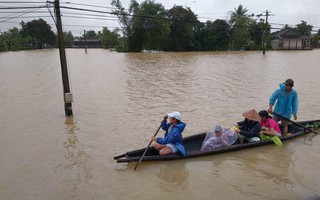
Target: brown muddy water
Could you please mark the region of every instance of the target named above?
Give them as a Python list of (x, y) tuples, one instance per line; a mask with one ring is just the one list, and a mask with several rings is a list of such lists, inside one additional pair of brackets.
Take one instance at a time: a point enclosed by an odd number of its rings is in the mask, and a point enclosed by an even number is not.
[(74, 118), (65, 118), (64, 113), (59, 55), (57, 50), (27, 51), (0, 53), (0, 199), (6, 200), (79, 199), (83, 200), (116, 199), (320, 199), (320, 135), (312, 138), (308, 136), (285, 142), (283, 146), (272, 145), (218, 155), (178, 161), (141, 163), (137, 171), (133, 172), (134, 164), (116, 164), (112, 157), (130, 150), (145, 147), (156, 130), (162, 118), (167, 112), (181, 111), (183, 120), (187, 125), (184, 136), (210, 130), (218, 123), (225, 127), (229, 127), (242, 118), (241, 113), (250, 109), (262, 110), (268, 108), (268, 98), (281, 82), (288, 78), (295, 79), (295, 88), (298, 92), (300, 104), (298, 116), (299, 120), (320, 119), (319, 64), (320, 50), (304, 51), (277, 51), (267, 52), (265, 56), (260, 52), (141, 53), (119, 53), (98, 49), (89, 49), (88, 55), (81, 49), (67, 49), (67, 56), (72, 90), (74, 97)]

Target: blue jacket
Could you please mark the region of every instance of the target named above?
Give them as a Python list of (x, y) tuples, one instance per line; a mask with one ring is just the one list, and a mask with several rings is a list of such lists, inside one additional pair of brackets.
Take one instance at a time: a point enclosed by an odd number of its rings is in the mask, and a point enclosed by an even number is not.
[(170, 143), (174, 145), (178, 150), (180, 152), (185, 156), (187, 155), (184, 147), (182, 143), (182, 133), (186, 125), (185, 123), (181, 122), (178, 124), (173, 126), (170, 132), (168, 132), (168, 130), (171, 124), (166, 122), (164, 119), (161, 124), (162, 129), (166, 131), (164, 138), (157, 138), (157, 142), (164, 145)]
[(290, 92), (286, 92), (285, 87), (283, 83), (279, 83), (280, 89), (277, 89), (272, 95), (269, 100), (269, 104), (272, 105), (276, 104), (275, 105), (274, 111), (275, 113), (284, 117), (290, 119), (292, 115), (296, 115), (298, 110), (298, 97), (297, 93), (293, 88)]

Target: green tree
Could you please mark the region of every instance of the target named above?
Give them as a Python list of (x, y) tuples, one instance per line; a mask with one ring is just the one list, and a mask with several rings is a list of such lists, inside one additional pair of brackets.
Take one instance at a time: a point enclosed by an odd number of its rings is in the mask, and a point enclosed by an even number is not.
[(313, 47), (318, 48), (320, 47), (320, 28), (317, 33), (317, 34), (314, 35), (313, 42)]
[(128, 46), (130, 51), (140, 51), (144, 49), (147, 50), (166, 50), (169, 38), (170, 30), (170, 25), (166, 17), (167, 13), (165, 9), (161, 4), (157, 4), (150, 0), (146, 0), (139, 5), (136, 1), (132, 0), (130, 7), (133, 12), (134, 17), (131, 20), (130, 34), (128, 38), (128, 42), (129, 42)]
[(181, 6), (175, 6), (169, 10), (169, 13), (168, 18), (170, 19), (171, 35), (171, 41), (172, 46), (171, 49), (175, 51), (177, 51), (196, 50), (197, 42), (195, 36), (195, 32), (194, 30), (198, 28), (200, 22), (198, 21), (197, 17), (192, 11), (190, 8), (184, 8)]
[(237, 50), (245, 48), (250, 42), (250, 34), (249, 30), (250, 28), (249, 26), (252, 21), (253, 20), (247, 15), (248, 9), (242, 7), (244, 6), (240, 5), (239, 4), (238, 8), (234, 8), (234, 12), (231, 12), (231, 16), (229, 22), (231, 24), (232, 28), (231, 32), (230, 41), (232, 49), (233, 49)]
[(111, 32), (108, 28), (104, 27), (101, 34), (101, 39), (103, 47), (104, 48), (113, 48), (117, 47), (120, 43), (120, 38), (119, 29), (115, 29), (112, 31)]
[(122, 33), (123, 37), (119, 46), (118, 45), (118, 50), (123, 51), (128, 51), (128, 39), (130, 30), (130, 26), (129, 13), (124, 10), (126, 10), (122, 5), (120, 1), (121, 0), (112, 0), (111, 5), (117, 8), (116, 10), (112, 10), (114, 11), (112, 12), (118, 16), (119, 23), (122, 25), (121, 28)]
[(301, 23), (296, 25), (296, 30), (302, 34), (305, 35), (309, 36), (310, 35), (313, 28), (313, 26), (312, 25), (308, 25), (307, 22), (303, 21), (301, 21)]
[(211, 21), (207, 21), (201, 31), (202, 33), (200, 38), (197, 38), (197, 40), (200, 40), (200, 50), (210, 51), (215, 50), (228, 50), (228, 46), (230, 26), (229, 25), (225, 20), (218, 19), (213, 22)]
[(8, 51), (9, 49), (7, 38), (8, 37), (7, 32), (2, 32), (0, 35), (0, 52)]
[(85, 35), (86, 39), (98, 39), (98, 37), (97, 33), (93, 30), (88, 30), (90, 31), (86, 31), (84, 37)]
[(73, 34), (69, 31), (70, 32), (65, 32), (63, 33), (64, 37), (64, 41), (65, 47), (71, 47), (73, 46), (73, 42), (74, 38)]
[(122, 26), (123, 40), (124, 44), (122, 49), (125, 51), (140, 51), (144, 49), (151, 50), (167, 50), (169, 41), (170, 25), (166, 18), (167, 12), (161, 4), (158, 4), (151, 0), (146, 0), (140, 4), (135, 0), (131, 0), (130, 6), (128, 12), (123, 8), (121, 2), (118, 0), (113, 0), (111, 4), (118, 8), (112, 12), (117, 13), (119, 21)]
[(21, 44), (23, 41), (23, 40), (20, 35), (19, 29), (15, 27), (16, 28), (9, 29), (8, 31), (4, 32), (0, 35), (0, 51), (16, 51), (20, 49)]
[(265, 21), (261, 19), (257, 21), (251, 20), (250, 29), (249, 28), (250, 36), (250, 42), (248, 46), (247, 47), (248, 50), (260, 50), (264, 48), (271, 48), (270, 43), (271, 38), (270, 25), (268, 25), (264, 22)]
[(45, 47), (52, 47), (56, 39), (55, 33), (51, 30), (51, 26), (47, 24), (47, 22), (40, 18), (40, 19), (25, 23), (22, 20), (21, 25), (22, 27), (21, 34), (24, 38), (29, 36), (31, 37), (31, 41), (33, 48), (39, 48), (41, 49)]

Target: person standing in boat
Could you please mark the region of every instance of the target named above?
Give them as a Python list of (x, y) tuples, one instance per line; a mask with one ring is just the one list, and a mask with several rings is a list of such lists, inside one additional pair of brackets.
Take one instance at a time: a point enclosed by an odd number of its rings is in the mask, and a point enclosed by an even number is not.
[[(182, 133), (186, 125), (186, 124), (181, 121), (181, 114), (178, 112), (173, 112), (166, 115), (161, 123), (161, 126), (164, 131), (166, 131), (164, 138), (158, 137), (159, 138), (153, 137), (152, 140), (153, 140), (152, 147), (158, 151), (160, 155), (165, 155), (179, 152), (185, 156), (186, 156), (186, 152), (184, 147), (182, 143)], [(167, 123), (168, 117), (169, 119), (169, 123)]]
[[(271, 113), (273, 112), (279, 115), (288, 119), (292, 119), (291, 118), (293, 114), (294, 120), (297, 120), (298, 104), (298, 96), (297, 92), (293, 89), (294, 83), (295, 82), (291, 79), (287, 79), (284, 83), (279, 83), (280, 89), (275, 90), (269, 100), (269, 105), (268, 112)], [(288, 132), (288, 126), (290, 122), (277, 116), (273, 113), (273, 119), (277, 122), (281, 121), (281, 123), (283, 126), (283, 136), (286, 136)], [(273, 110), (273, 106), (275, 105), (274, 112)]]
[(259, 114), (261, 118), (260, 125), (261, 125), (261, 129), (260, 133), (263, 134), (267, 135), (272, 137), (273, 136), (281, 137), (281, 131), (277, 122), (273, 119), (272, 118), (266, 110), (263, 110), (259, 112)]
[(244, 136), (248, 138), (257, 137), (259, 137), (260, 127), (260, 117), (256, 110), (254, 109), (247, 111), (242, 114), (245, 118), (243, 121), (237, 123), (239, 127), (240, 128), (235, 130), (239, 135), (240, 133), (240, 141), (243, 136)]

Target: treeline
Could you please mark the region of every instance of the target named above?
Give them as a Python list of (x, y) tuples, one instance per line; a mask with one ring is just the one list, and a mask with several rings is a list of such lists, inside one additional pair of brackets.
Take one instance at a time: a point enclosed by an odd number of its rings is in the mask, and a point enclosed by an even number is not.
[(30, 22), (26, 23), (23, 21), (20, 23), (21, 29), (16, 28), (16, 27), (9, 30), (1, 33), (0, 38), (0, 51), (12, 51), (24, 49), (32, 49), (52, 47), (55, 42), (56, 38), (55, 34), (52, 31), (50, 27), (44, 20), (40, 19), (38, 20), (34, 20)]
[[(12, 51), (32, 49), (54, 48), (58, 47), (57, 35), (52, 31), (52, 27), (44, 20), (40, 18), (26, 23), (23, 21), (20, 23), (21, 27), (20, 29), (15, 27), (4, 32), (0, 33), (0, 52), (7, 51)], [(117, 28), (113, 31), (108, 30), (107, 28), (103, 28), (103, 30), (97, 33), (92, 30), (88, 31), (80, 37), (74, 37), (71, 32), (64, 32), (64, 41), (65, 47), (73, 47), (73, 43), (74, 39), (78, 38), (79, 40), (90, 39), (95, 39), (101, 41), (103, 48), (112, 48), (120, 44), (120, 35), (118, 34), (119, 30)]]
[[(200, 22), (196, 14), (188, 7), (175, 6), (168, 10), (163, 5), (150, 0), (146, 0), (140, 4), (136, 0), (131, 0), (129, 9), (125, 9), (119, 0), (113, 0), (111, 5), (118, 8), (112, 12), (118, 16), (118, 18), (122, 28), (111, 31), (107, 28), (97, 32), (90, 30), (80, 37), (74, 37), (71, 32), (64, 32), (64, 40), (66, 47), (73, 47), (74, 40), (94, 39), (100, 41), (104, 48), (115, 48), (119, 51), (124, 52), (139, 52), (145, 50), (170, 51), (212, 51), (235, 50), (252, 50), (271, 49), (270, 42), (272, 40), (271, 27), (264, 20), (264, 16), (249, 14), (247, 9), (240, 5), (231, 12), (230, 20), (219, 19), (212, 21)], [(42, 18), (25, 23), (23, 20), (20, 24), (21, 28), (13, 28), (5, 32), (0, 33), (0, 51), (11, 51), (25, 49), (36, 49), (57, 47), (57, 35), (53, 32), (51, 26), (46, 23)], [(313, 26), (302, 20), (294, 29), (286, 25), (283, 29), (293, 29), (306, 36), (310, 36)], [(320, 31), (313, 36), (314, 47), (320, 47)]]
[[(229, 20), (218, 19), (214, 21), (207, 21), (203, 23), (199, 21), (196, 14), (189, 8), (176, 5), (167, 11), (162, 5), (151, 0), (146, 0), (140, 4), (135, 0), (131, 0), (130, 6), (128, 11), (124, 8), (119, 0), (113, 0), (111, 5), (118, 8), (114, 12), (118, 15), (119, 21), (122, 26), (122, 30), (123, 40), (121, 50), (126, 51), (156, 50), (163, 51), (206, 51), (229, 50), (259, 50), (265, 48), (271, 48), (270, 42), (272, 39), (271, 29), (270, 25), (266, 23), (262, 14), (259, 15), (249, 14), (247, 9), (240, 5), (232, 11)], [(305, 35), (310, 35), (313, 27), (303, 21), (294, 29)], [(315, 38), (315, 42), (319, 45), (319, 32)], [(283, 28), (291, 28), (287, 26)]]

